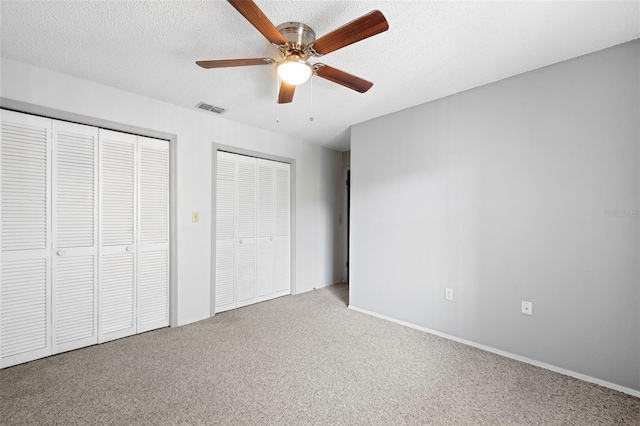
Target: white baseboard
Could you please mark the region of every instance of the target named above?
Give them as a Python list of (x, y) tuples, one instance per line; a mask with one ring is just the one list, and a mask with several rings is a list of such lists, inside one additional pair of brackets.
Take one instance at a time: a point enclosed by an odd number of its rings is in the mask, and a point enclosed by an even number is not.
[(295, 293), (292, 292), (291, 295), (296, 295), (301, 294), (312, 291), (317, 290), (323, 288), (329, 287), (339, 283), (329, 283), (325, 284), (319, 284), (311, 288), (306, 289), (302, 291), (298, 291)]
[(434, 330), (419, 326), (411, 323), (396, 319), (350, 305), (349, 309), (399, 324), (414, 329), (441, 337), (493, 353), (552, 371), (581, 380), (592, 383), (637, 397), (640, 397), (640, 391), (622, 386), (606, 381), (549, 364), (484, 345)]

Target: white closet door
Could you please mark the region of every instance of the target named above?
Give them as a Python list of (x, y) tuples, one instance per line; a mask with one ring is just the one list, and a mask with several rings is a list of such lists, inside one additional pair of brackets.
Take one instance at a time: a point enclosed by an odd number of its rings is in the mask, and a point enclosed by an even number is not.
[(100, 210), (99, 315), (99, 343), (136, 333), (136, 264), (135, 259), (136, 243), (135, 239), (137, 211), (136, 206), (137, 191), (136, 180), (136, 136), (100, 129), (99, 134), (100, 158)]
[(222, 152), (217, 152), (216, 169), (216, 242), (215, 275), (215, 313), (221, 312), (236, 307), (235, 290), (236, 264), (236, 161), (233, 154)]
[(53, 120), (52, 128), (53, 132), (52, 217), (52, 336), (53, 354), (97, 343), (97, 316), (98, 288), (97, 284), (98, 196), (98, 176), (97, 172), (98, 156), (98, 128)]
[(51, 216), (49, 209), (51, 198), (50, 176), (51, 164), (51, 120), (7, 111), (0, 110), (0, 137), (1, 197), (0, 244), (1, 248), (0, 301), (0, 367), (6, 367), (46, 356), (51, 354)]
[(237, 175), (237, 234), (238, 242), (237, 246), (236, 291), (236, 308), (256, 302), (256, 178), (256, 158), (238, 155), (236, 159)]
[(272, 297), (274, 290), (274, 269), (275, 235), (275, 173), (274, 162), (262, 159), (257, 159), (257, 175), (258, 179), (257, 190), (257, 232), (258, 236), (257, 241), (257, 281), (258, 301), (266, 300)]
[(233, 154), (217, 152), (217, 165), (215, 291), (216, 313), (285, 295), (291, 293), (290, 265), (290, 164)]
[(165, 141), (138, 137), (138, 152), (139, 164), (138, 185), (139, 203), (138, 278), (138, 317), (137, 332), (139, 333), (169, 325), (169, 142)]
[(275, 254), (275, 269), (274, 288), (275, 296), (290, 294), (291, 290), (291, 276), (290, 225), (291, 221), (290, 206), (290, 164), (275, 162), (274, 164), (275, 170), (276, 201)]

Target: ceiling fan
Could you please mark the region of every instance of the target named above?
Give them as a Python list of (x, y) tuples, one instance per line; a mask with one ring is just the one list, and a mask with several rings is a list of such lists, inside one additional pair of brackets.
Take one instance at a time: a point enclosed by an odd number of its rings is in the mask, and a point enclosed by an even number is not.
[(199, 61), (195, 63), (204, 68), (216, 68), (276, 64), (276, 69), (281, 81), (277, 103), (288, 103), (292, 102), (296, 86), (305, 82), (314, 75), (328, 80), (361, 93), (368, 91), (374, 83), (321, 63), (312, 64), (307, 61), (311, 57), (319, 57), (387, 30), (389, 25), (381, 11), (375, 10), (317, 39), (314, 30), (303, 23), (295, 22), (286, 22), (276, 27), (264, 14), (252, 0), (227, 0), (231, 5), (246, 19), (271, 43), (277, 48), (284, 58), (279, 61), (269, 58), (255, 58)]

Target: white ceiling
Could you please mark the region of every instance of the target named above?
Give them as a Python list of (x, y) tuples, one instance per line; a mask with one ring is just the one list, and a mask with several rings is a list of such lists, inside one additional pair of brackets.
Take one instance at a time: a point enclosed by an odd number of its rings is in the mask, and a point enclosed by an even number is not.
[(361, 94), (317, 77), (297, 89), (293, 104), (276, 105), (277, 86), (274, 66), (260, 66), (205, 70), (195, 65), (196, 60), (260, 57), (278, 58), (277, 51), (226, 1), (1, 1), (0, 56), (97, 82), (189, 108), (201, 101), (227, 109), (223, 118), (298, 137), (310, 142), (340, 150), (349, 150), (349, 126), (376, 117), (628, 41), (640, 38), (640, 2), (586, 1), (523, 2), (346, 1), (256, 0), (257, 4), (275, 25), (288, 21), (299, 21), (313, 27), (318, 37), (374, 9), (382, 10), (389, 23), (388, 31), (313, 61), (322, 62), (374, 82), (370, 92)]

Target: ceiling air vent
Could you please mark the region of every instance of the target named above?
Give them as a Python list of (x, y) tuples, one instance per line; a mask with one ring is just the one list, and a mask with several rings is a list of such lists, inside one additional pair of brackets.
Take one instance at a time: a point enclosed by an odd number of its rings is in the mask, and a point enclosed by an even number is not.
[(196, 105), (196, 108), (212, 112), (219, 114), (225, 113), (225, 109), (207, 104), (202, 102), (201, 102)]

